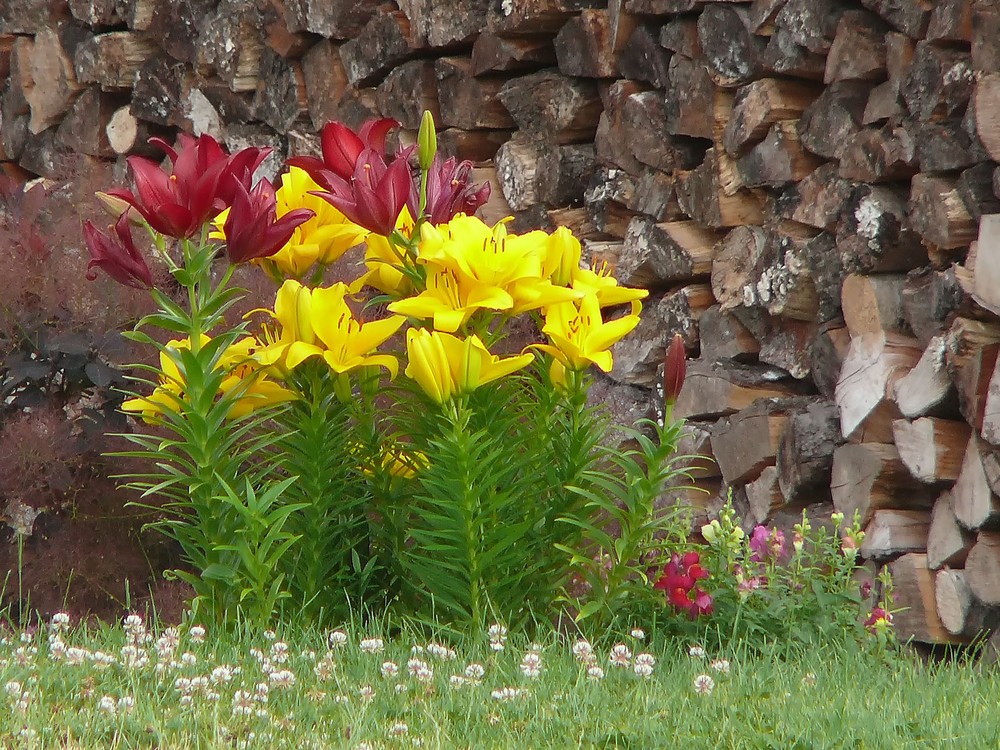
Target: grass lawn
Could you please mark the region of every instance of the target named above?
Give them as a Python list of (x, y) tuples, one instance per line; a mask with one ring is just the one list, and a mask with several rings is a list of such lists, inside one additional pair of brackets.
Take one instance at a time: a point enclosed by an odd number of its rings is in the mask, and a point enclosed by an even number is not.
[(405, 633), (390, 639), (359, 627), (331, 633), (248, 633), (226, 636), (183, 629), (148, 633), (140, 623), (128, 628), (43, 630), (33, 634), (7, 630), (0, 648), (0, 683), (8, 709), (0, 713), (0, 748), (297, 748), (771, 748), (779, 750), (833, 748), (994, 748), (1000, 744), (998, 672), (955, 661), (928, 666), (909, 656), (837, 646), (800, 650), (773, 648), (753, 656), (738, 644), (720, 653), (690, 654), (692, 643), (645, 637), (593, 644), (592, 649), (555, 634), (537, 644), (512, 636), (496, 651), (488, 638), (431, 642)]

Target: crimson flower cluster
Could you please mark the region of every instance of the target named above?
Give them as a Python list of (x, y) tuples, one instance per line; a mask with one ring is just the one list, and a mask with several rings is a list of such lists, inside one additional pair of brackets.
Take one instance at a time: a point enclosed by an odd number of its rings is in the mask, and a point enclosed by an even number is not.
[(698, 581), (709, 578), (709, 573), (700, 565), (700, 553), (693, 551), (680, 555), (675, 553), (664, 567), (663, 574), (654, 584), (654, 589), (666, 591), (668, 603), (679, 611), (684, 612), (693, 619), (701, 615), (710, 615), (713, 610), (713, 601), (711, 596), (699, 586)]

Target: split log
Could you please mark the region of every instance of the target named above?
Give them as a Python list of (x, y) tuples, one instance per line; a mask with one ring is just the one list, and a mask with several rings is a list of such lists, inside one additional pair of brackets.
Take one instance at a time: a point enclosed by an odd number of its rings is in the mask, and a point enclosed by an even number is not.
[(774, 514), (787, 504), (778, 484), (778, 469), (774, 466), (767, 466), (762, 469), (759, 477), (747, 483), (744, 488), (750, 509), (749, 518), (756, 524), (765, 524), (769, 522)]
[(862, 0), (862, 6), (876, 13), (893, 26), (914, 39), (921, 39), (925, 36), (930, 17), (930, 8), (924, 3), (919, 0)]
[(785, 371), (795, 378), (801, 380), (809, 378), (811, 358), (810, 348), (819, 326), (815, 321), (805, 321), (771, 315), (761, 309), (740, 307), (733, 312), (751, 332), (761, 345), (758, 354), (759, 362), (773, 365)]
[(734, 88), (748, 82), (760, 74), (762, 67), (760, 60), (766, 42), (751, 32), (749, 12), (744, 7), (736, 5), (709, 4), (704, 7), (697, 20), (698, 36), (702, 59), (706, 61), (716, 85), (725, 88)]
[(302, 68), (308, 104), (309, 113), (314, 129), (320, 130), (326, 123), (337, 119), (341, 102), (349, 85), (347, 76), (337, 46), (325, 39), (316, 43), (302, 58)]
[(838, 411), (834, 405), (825, 399), (814, 399), (805, 409), (792, 415), (789, 420), (777, 451), (776, 462), (778, 473), (778, 480), (782, 495), (789, 503), (803, 503), (829, 494), (834, 451), (842, 443)]
[(352, 85), (363, 86), (376, 84), (388, 71), (415, 55), (420, 48), (413, 35), (406, 15), (400, 11), (375, 14), (357, 36), (351, 38), (339, 47), (339, 51), (348, 80)]
[(992, 490), (988, 481), (977, 437), (973, 434), (969, 438), (960, 472), (952, 491), (952, 505), (956, 518), (965, 528), (976, 530), (984, 527), (993, 529), (1000, 520), (1000, 501)]
[(965, 580), (977, 600), (988, 606), (1000, 606), (1000, 532), (982, 531), (977, 536), (976, 542), (969, 551), (965, 564)]
[(289, 29), (285, 9), (282, 5), (282, 0), (273, 0), (262, 9), (262, 16), (265, 45), (282, 57), (298, 59), (312, 46), (314, 38), (303, 30), (293, 31)]
[(905, 271), (927, 264), (927, 254), (919, 235), (909, 228), (907, 195), (904, 189), (895, 186), (860, 184), (854, 191), (845, 206), (837, 232), (837, 245), (845, 271), (865, 274)]
[(696, 480), (720, 478), (721, 472), (712, 452), (711, 439), (711, 423), (685, 421), (682, 437), (678, 443), (677, 454), (690, 457), (685, 462), (686, 470), (690, 472), (691, 477)]
[[(983, 217), (993, 214), (1000, 213), (1000, 198), (993, 191), (993, 176), (997, 166), (989, 161), (984, 161), (963, 171), (959, 177), (956, 188), (965, 207), (974, 220), (981, 222)], [(980, 233), (983, 226), (980, 222)], [(982, 237), (979, 244), (982, 245)]]
[(636, 180), (622, 169), (606, 168), (598, 170), (584, 194), (584, 203), (593, 222), (599, 231), (616, 238), (624, 240), (630, 222), (637, 212), (628, 207), (636, 201)]
[(739, 320), (735, 315), (723, 310), (719, 305), (714, 305), (705, 311), (699, 321), (701, 345), (701, 356), (708, 361), (714, 360), (733, 359), (743, 362), (754, 362), (760, 349), (759, 344), (750, 331)]
[(148, 140), (154, 133), (147, 122), (138, 119), (131, 113), (130, 108), (127, 104), (114, 111), (108, 120), (105, 130), (106, 139), (111, 150), (117, 155), (144, 154), (148, 146)]
[(118, 98), (101, 92), (99, 87), (91, 87), (80, 95), (57, 128), (56, 137), (58, 144), (69, 150), (101, 158), (115, 157), (116, 153), (109, 143), (106, 131), (114, 113), (121, 102)]
[(479, 166), (473, 168), (470, 182), (474, 184), (489, 183), (491, 187), (491, 195), (486, 205), (480, 208), (478, 215), (488, 224), (492, 225), (504, 220), (513, 213), (509, 205), (503, 197), (497, 176), (495, 168), (491, 166)]
[(800, 180), (822, 164), (822, 160), (805, 150), (799, 136), (797, 120), (786, 120), (774, 124), (765, 138), (737, 161), (737, 168), (743, 183), (748, 187), (778, 187), (784, 184)]
[(615, 78), (618, 74), (609, 10), (601, 9), (583, 9), (580, 14), (569, 19), (562, 27), (555, 38), (554, 45), (559, 69), (568, 75), (593, 78)]
[(958, 115), (963, 111), (972, 94), (975, 78), (967, 51), (937, 46), (924, 41), (918, 42), (910, 70), (902, 82), (900, 92), (909, 112), (919, 120), (926, 121), (936, 117)]
[(959, 407), (963, 416), (977, 433), (981, 431), (988, 387), (1000, 350), (1000, 325), (957, 316), (945, 335), (946, 359), (950, 373), (958, 391)]
[(815, 53), (826, 54), (831, 49), (839, 21), (845, 11), (844, 7), (834, 0), (789, 0), (775, 17), (775, 26), (790, 31), (794, 42)]
[(865, 334), (852, 338), (849, 352), (843, 363), (843, 368), (836, 387), (835, 400), (840, 411), (843, 437), (849, 437), (876, 408), (891, 397), (894, 383), (912, 369), (923, 351), (914, 339), (896, 334), (881, 332)]
[(614, 360), (613, 368), (609, 375), (614, 381), (646, 387), (650, 387), (657, 382), (656, 369), (661, 365), (668, 346), (674, 334), (679, 332), (684, 338), (687, 346), (694, 348), (699, 342), (698, 322), (703, 312), (714, 303), (708, 284), (692, 284), (676, 291), (652, 298), (645, 303), (639, 324), (633, 334), (614, 344), (611, 349)]
[(1000, 36), (1000, 9), (987, 2), (982, 2), (974, 4), (971, 38), (971, 65), (976, 73), (982, 75), (1000, 71), (1000, 46), (996, 43)]
[(675, 182), (672, 175), (649, 167), (642, 167), (635, 184), (632, 199), (627, 201), (625, 205), (629, 210), (649, 216), (659, 222), (680, 220), (686, 218), (678, 202)]
[(952, 118), (947, 120), (912, 124), (911, 131), (915, 145), (916, 160), (922, 172), (944, 172), (965, 169), (986, 160), (988, 156), (974, 135), (967, 131), (961, 119)]
[(590, 81), (571, 78), (555, 71), (548, 70), (512, 79), (499, 90), (499, 98), (519, 129), (533, 138), (541, 138), (561, 144), (587, 142), (593, 139), (603, 107), (596, 84)]
[(124, 31), (97, 35), (79, 46), (76, 52), (74, 62), (77, 79), (82, 83), (97, 83), (104, 91), (132, 89), (139, 70), (155, 51), (154, 45), (143, 36), (134, 32)]
[(929, 268), (923, 268), (912, 271), (907, 275), (902, 294), (904, 314), (912, 332), (922, 343), (929, 343), (933, 337), (943, 333), (947, 328), (947, 320), (963, 301), (963, 293), (953, 269), (939, 271)]
[(751, 192), (744, 190), (739, 190), (729, 196), (725, 194), (720, 185), (719, 161), (714, 149), (709, 149), (701, 166), (689, 172), (678, 173), (678, 200), (683, 211), (693, 219), (712, 228), (737, 227), (749, 224), (759, 224), (763, 219), (762, 207), (759, 199)]
[(983, 411), (981, 434), (984, 439), (994, 445), (1000, 445), (1000, 364), (995, 364), (988, 384)]
[(486, 24), (485, 16), (489, 7), (489, 0), (453, 0), (446, 4), (431, 0), (399, 0), (398, 5), (409, 21), (415, 44), (421, 47), (441, 48), (472, 43)]
[(842, 364), (850, 349), (851, 338), (849, 332), (841, 321), (830, 321), (819, 329), (810, 349), (810, 372), (819, 393), (828, 400), (834, 400), (836, 387), (842, 368)]
[(301, 64), (297, 61), (283, 58), (269, 49), (265, 49), (261, 61), (261, 73), (252, 106), (255, 118), (265, 123), (278, 132), (285, 133), (308, 112), (308, 101), (304, 75)]
[(681, 160), (678, 150), (673, 147), (673, 139), (664, 135), (667, 129), (665, 106), (662, 92), (656, 91), (635, 92), (625, 99), (620, 118), (620, 131), (610, 135), (622, 139), (637, 162), (665, 172), (673, 172)]
[(870, 560), (887, 560), (907, 553), (926, 552), (930, 519), (929, 511), (918, 510), (900, 510), (884, 509), (875, 512), (871, 521), (865, 528), (865, 536), (860, 549), (861, 557)]
[(114, 0), (68, 0), (69, 10), (73, 17), (86, 25), (99, 27), (116, 25), (122, 23), (122, 19)]
[(792, 414), (802, 411), (811, 403), (811, 398), (762, 399), (750, 406), (718, 421), (712, 429), (712, 443), (713, 453), (727, 485), (744, 484), (758, 478), (765, 467), (775, 465), (776, 457), (783, 433)]
[(660, 36), (654, 25), (640, 24), (634, 30), (619, 54), (617, 62), (620, 75), (627, 79), (646, 82), (659, 89), (665, 89), (669, 83), (669, 66), (670, 54), (659, 42)]
[(515, 128), (515, 122), (499, 98), (499, 93), (508, 79), (494, 76), (473, 77), (470, 59), (459, 57), (444, 57), (436, 61), (441, 122), (442, 126), (468, 129), (491, 128)]
[(942, 624), (938, 615), (935, 596), (934, 575), (926, 566), (926, 554), (909, 553), (888, 564), (893, 581), (894, 603), (900, 609), (893, 614), (893, 629), (900, 642), (911, 640), (930, 644), (966, 642), (967, 638), (949, 633)]
[(748, 407), (759, 399), (780, 398), (805, 392), (803, 386), (778, 369), (764, 366), (742, 365), (732, 362), (714, 362), (698, 360), (688, 363), (687, 376), (674, 408), (674, 415), (679, 418), (690, 419), (715, 419), (732, 414)]
[(285, 11), (285, 22), (291, 32), (306, 31), (330, 39), (342, 40), (355, 38), (362, 33), (366, 26), (382, 5), (381, 0), (282, 0)]
[(452, 156), (459, 160), (469, 160), (475, 162), (484, 162), (493, 160), (499, 148), (511, 138), (512, 132), (508, 130), (465, 130), (458, 128), (448, 128), (438, 132), (438, 145), (441, 152), (446, 156)]
[(839, 154), (841, 176), (862, 182), (886, 182), (906, 179), (917, 173), (917, 160), (916, 143), (909, 133), (901, 128), (888, 124), (880, 128), (864, 128), (849, 138), (844, 144)]
[(200, 49), (199, 58), (212, 67), (234, 92), (255, 91), (261, 74), (260, 68), (264, 49), (262, 29), (263, 22), (260, 12), (251, 4), (234, 0), (225, 0), (206, 17), (198, 42)]
[(615, 268), (615, 277), (625, 285), (650, 289), (672, 284), (684, 283), (710, 275), (715, 244), (721, 235), (692, 221), (658, 223), (647, 217), (637, 216), (630, 222), (622, 250)]
[(507, 38), (485, 30), (476, 39), (473, 45), (471, 55), (471, 73), (476, 76), (494, 72), (523, 71), (553, 65), (557, 62), (551, 36), (519, 37)]
[(498, 149), (496, 160), (497, 175), (504, 197), (514, 211), (524, 210), (536, 204), (552, 207), (563, 206), (577, 202), (583, 198), (583, 191), (595, 168), (594, 147), (588, 144), (574, 144), (558, 146), (550, 142), (539, 140), (531, 140), (518, 134)]
[(974, 638), (993, 629), (1000, 620), (1000, 610), (995, 607), (988, 607), (974, 597), (973, 593), (965, 578), (965, 571), (946, 569), (937, 572), (935, 576), (935, 598), (938, 615), (945, 629), (953, 635), (962, 635)]
[(991, 72), (979, 78), (976, 83), (973, 98), (975, 117), (976, 132), (980, 141), (993, 161), (1000, 161), (1000, 73)]
[(697, 19), (689, 16), (682, 16), (670, 19), (660, 28), (659, 44), (664, 48), (690, 59), (700, 58), (702, 56)]
[(924, 417), (912, 421), (899, 419), (893, 423), (893, 436), (900, 458), (913, 477), (926, 484), (953, 483), (958, 479), (971, 433), (969, 426), (961, 421)]
[(975, 539), (975, 534), (963, 528), (955, 516), (950, 492), (944, 492), (936, 500), (932, 511), (927, 543), (927, 564), (930, 569), (935, 570), (945, 566), (954, 567), (962, 567)]
[(877, 85), (870, 91), (862, 118), (862, 124), (866, 126), (876, 124), (881, 124), (888, 120), (894, 121), (903, 117), (905, 113), (897, 82), (890, 80)]
[(16, 68), (20, 78), (20, 86), (31, 113), (29, 127), (31, 134), (38, 134), (60, 121), (72, 105), (83, 86), (75, 73), (70, 51), (57, 28), (47, 27), (36, 35), (33, 41), (28, 40), (16, 42), (18, 61)]
[(887, 76), (885, 34), (888, 28), (879, 18), (866, 11), (847, 11), (840, 18), (833, 43), (828, 54), (824, 76), (824, 82), (829, 84), (839, 80), (881, 81)]
[(730, 157), (739, 157), (767, 135), (771, 127), (779, 122), (797, 119), (815, 100), (820, 92), (815, 86), (793, 80), (769, 78), (753, 82), (741, 88), (736, 94), (731, 116), (725, 126), (722, 143)]
[(687, 135), (700, 138), (712, 139), (721, 134), (732, 110), (732, 94), (716, 88), (706, 64), (677, 54), (671, 58), (669, 69), (670, 86), (666, 89), (665, 108), (668, 124), (668, 132), (675, 135)]
[(905, 417), (912, 418), (928, 415), (935, 416), (945, 413), (957, 411), (954, 386), (948, 372), (945, 360), (945, 342), (943, 336), (934, 336), (927, 345), (916, 365), (905, 375), (897, 380), (893, 387), (893, 397), (899, 410)]
[(815, 101), (803, 112), (799, 122), (799, 135), (804, 146), (813, 153), (826, 159), (838, 159), (849, 140), (861, 130), (861, 124), (868, 97), (869, 87), (866, 83), (853, 81), (837, 81), (826, 87)]
[(624, 121), (626, 103), (631, 95), (643, 91), (642, 87), (634, 81), (621, 80), (602, 90), (603, 111), (599, 118), (594, 140), (598, 162), (605, 167), (616, 167), (629, 175), (638, 175), (642, 165), (635, 157), (633, 152), (624, 136), (627, 127)]
[(890, 274), (864, 275), (851, 273), (844, 278), (842, 289), (842, 307), (844, 320), (852, 336), (883, 331), (893, 332), (908, 335), (910, 332), (903, 312), (902, 295), (905, 279), (904, 274)]
[[(506, 36), (518, 36), (545, 33), (556, 33), (569, 20), (585, 8), (596, 8), (607, 7), (607, 2), (596, 0), (507, 0), (502, 3), (490, 3), (487, 14), (487, 28), (492, 32)], [(626, 10), (632, 9), (626, 3)], [(644, 11), (636, 10), (637, 14)]]
[(770, 37), (761, 58), (763, 69), (769, 74), (819, 81), (823, 79), (826, 65), (825, 56), (811, 51), (806, 47), (796, 42), (794, 31), (785, 27), (776, 27)]
[(440, 122), (441, 118), (438, 101), (438, 85), (434, 63), (426, 60), (414, 60), (402, 64), (389, 73), (376, 89), (376, 101), (383, 116), (395, 119), (406, 129), (415, 130), (419, 128), (423, 112), (430, 111), (436, 122)]
[(932, 507), (932, 497), (929, 491), (915, 482), (901, 461), (895, 446), (891, 444), (866, 442), (841, 445), (834, 452), (831, 473), (831, 493), (835, 508), (850, 520), (858, 512), (862, 526), (868, 526), (876, 510), (889, 509), (923, 510)]

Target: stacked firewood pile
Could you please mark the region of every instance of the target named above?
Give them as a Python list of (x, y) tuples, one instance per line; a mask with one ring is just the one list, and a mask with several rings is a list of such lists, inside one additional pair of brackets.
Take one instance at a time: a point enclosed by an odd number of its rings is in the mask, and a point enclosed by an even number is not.
[(570, 226), (585, 242), (588, 262), (609, 267), (621, 282), (651, 290), (640, 329), (614, 351), (616, 365), (600, 392), (621, 411), (649, 411), (665, 346), (675, 330), (683, 334), (693, 359), (675, 412), (692, 422), (689, 449), (711, 458), (698, 464), (697, 484), (709, 493), (681, 493), (704, 510), (731, 490), (749, 523), (787, 522), (804, 508), (860, 514), (868, 531), (861, 553), (895, 573), (899, 635), (929, 642), (960, 642), (1000, 622), (1000, 55), (1000, 6), (993, 0), (611, 0), (256, 0), (9, 0), (0, 6), (0, 168), (15, 176), (54, 175), (67, 151), (104, 163), (147, 150), (146, 138), (180, 129), (214, 134), (230, 147), (273, 145), (280, 156), (316, 151), (316, 130), (332, 117), (354, 125), (379, 114), (399, 119), (406, 142), (425, 108), (434, 112), (445, 151), (474, 161), (495, 189), (486, 218), (514, 215), (516, 228)]

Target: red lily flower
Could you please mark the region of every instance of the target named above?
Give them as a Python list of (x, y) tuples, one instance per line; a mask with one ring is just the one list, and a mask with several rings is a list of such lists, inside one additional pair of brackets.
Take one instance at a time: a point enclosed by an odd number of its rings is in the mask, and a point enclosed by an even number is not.
[(313, 193), (322, 197), (343, 213), (349, 220), (379, 235), (389, 235), (394, 231), (397, 219), (407, 202), (412, 184), (412, 180), (406, 154), (400, 154), (387, 167), (383, 158), (370, 149), (363, 152), (357, 161), (353, 175), (348, 180), (331, 171), (323, 170), (315, 178), (327, 191)]
[(151, 138), (150, 142), (162, 149), (171, 159), (172, 169), (169, 175), (153, 160), (132, 156), (127, 159), (135, 181), (136, 196), (130, 190), (116, 189), (107, 192), (131, 204), (154, 230), (162, 234), (178, 238), (190, 237), (231, 202), (237, 182), (248, 188), (254, 171), (272, 149), (247, 148), (232, 156), (228, 155), (214, 138), (205, 134), (197, 139), (182, 133), (176, 150), (160, 138)]
[(126, 210), (119, 218), (113, 227), (114, 237), (101, 232), (89, 221), (85, 221), (83, 229), (86, 244), (91, 257), (86, 275), (87, 279), (92, 281), (98, 278), (93, 266), (98, 266), (115, 280), (124, 285), (141, 289), (151, 289), (153, 285), (151, 272), (142, 254), (134, 244)]
[(234, 195), (231, 207), (223, 228), (226, 239), (226, 250), (230, 263), (236, 264), (273, 255), (287, 243), (297, 227), (316, 215), (309, 209), (295, 209), (276, 219), (276, 199), (274, 187), (268, 180), (263, 179), (249, 192), (241, 181), (233, 180)]
[(287, 160), (287, 164), (302, 168), (316, 181), (323, 184), (318, 175), (323, 171), (331, 172), (347, 182), (354, 176), (359, 158), (366, 150), (372, 150), (380, 155), (384, 154), (386, 136), (390, 130), (401, 125), (398, 121), (388, 118), (368, 120), (357, 134), (341, 122), (330, 122), (324, 125), (321, 134), (322, 159), (309, 156), (294, 157)]
[[(469, 184), (473, 166), (472, 162), (467, 160), (457, 163), (454, 156), (443, 161), (439, 157), (435, 157), (427, 176), (427, 196), (425, 214), (429, 222), (433, 224), (445, 223), (460, 213), (471, 215), (490, 198), (491, 187), (488, 182), (477, 186)], [(417, 217), (419, 201), (418, 187), (415, 181), (408, 202), (411, 216)]]
[(686, 353), (683, 338), (679, 333), (675, 333), (665, 357), (664, 364), (664, 398), (667, 406), (672, 406), (676, 401), (683, 386), (686, 373)]

